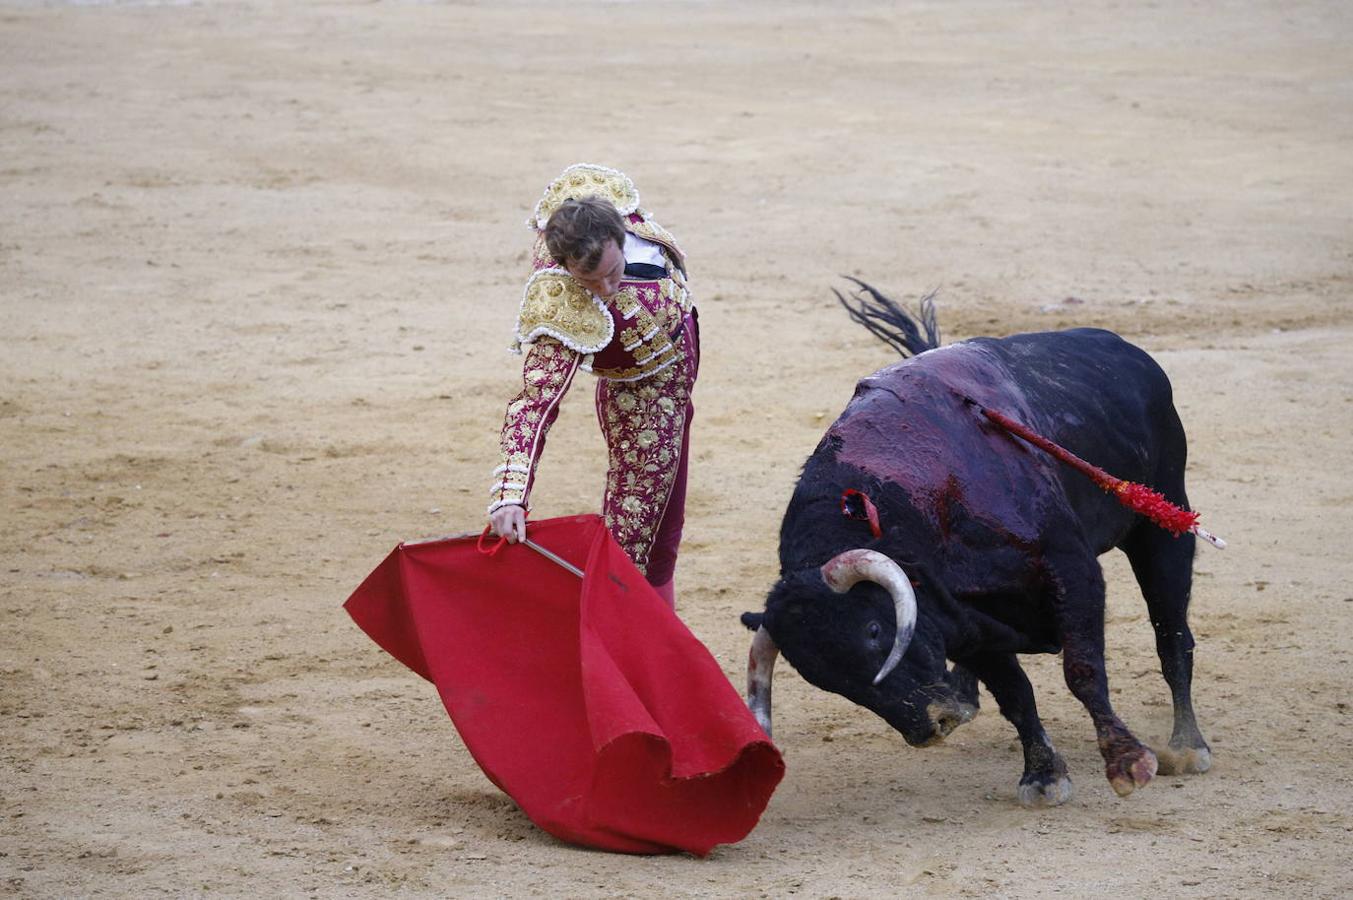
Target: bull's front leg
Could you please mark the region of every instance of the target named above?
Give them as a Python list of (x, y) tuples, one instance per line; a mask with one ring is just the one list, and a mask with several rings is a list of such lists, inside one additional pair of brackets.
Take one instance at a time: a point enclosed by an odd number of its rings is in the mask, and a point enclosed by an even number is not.
[(990, 653), (964, 657), (960, 664), (977, 676), (993, 695), (1002, 713), (1017, 729), (1024, 753), (1024, 771), (1019, 783), (1018, 798), (1022, 806), (1034, 808), (1061, 805), (1072, 798), (1073, 789), (1064, 760), (1051, 743), (1040, 721), (1032, 686), (1014, 654)]
[(1137, 739), (1113, 711), (1109, 698), (1104, 653), (1104, 585), (1102, 572), (1092, 554), (1057, 568), (1055, 575), (1059, 596), (1057, 600), (1059, 636), (1062, 644), (1064, 677), (1070, 690), (1089, 712), (1096, 730), (1098, 745), (1106, 765), (1106, 776), (1118, 796), (1126, 796), (1149, 782), (1157, 772), (1158, 762), (1152, 750)]

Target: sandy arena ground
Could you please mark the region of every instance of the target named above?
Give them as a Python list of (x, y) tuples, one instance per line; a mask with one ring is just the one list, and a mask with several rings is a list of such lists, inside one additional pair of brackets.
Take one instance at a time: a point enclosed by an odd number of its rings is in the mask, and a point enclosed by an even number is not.
[[(1353, 15), (1345, 2), (761, 3), (0, 3), (0, 894), (28, 897), (124, 896), (435, 897), (1348, 896), (1353, 838), (1353, 586), (1348, 536), (1353, 526)], [(829, 290), (854, 273), (909, 301), (937, 287), (947, 338), (1086, 324), (1114, 328), (1152, 351), (1171, 375), (1191, 439), (1190, 496), (1230, 549), (1199, 551), (1192, 620), (1199, 638), (1195, 700), (1216, 761), (1206, 776), (1165, 777), (1123, 800), (1104, 781), (1088, 718), (1065, 689), (1055, 657), (1029, 661), (1049, 730), (1071, 765), (1078, 796), (1064, 808), (1032, 813), (1014, 802), (1021, 762), (1013, 730), (991, 707), (939, 748), (912, 750), (881, 722), (780, 667), (776, 730), (789, 772), (756, 831), (709, 857), (635, 858), (574, 849), (541, 833), (475, 768), (430, 686), (384, 655), (344, 615), (339, 604), (398, 540), (477, 529), (517, 359), (503, 352), (526, 269), (526, 216), (548, 179), (577, 160), (623, 167), (689, 252), (705, 337), (679, 610), (739, 686), (749, 637), (735, 621), (774, 581), (777, 523), (801, 463), (860, 378), (892, 358), (835, 306)], [(1170, 712), (1143, 606), (1122, 560), (1108, 557), (1110, 678), (1118, 712), (1147, 741), (1168, 735)], [(536, 496), (538, 518), (595, 509), (604, 465), (585, 381), (554, 432)]]

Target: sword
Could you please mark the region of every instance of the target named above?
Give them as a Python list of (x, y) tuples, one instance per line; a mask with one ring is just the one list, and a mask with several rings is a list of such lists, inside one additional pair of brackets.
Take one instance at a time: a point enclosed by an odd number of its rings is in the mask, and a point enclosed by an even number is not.
[(583, 571), (578, 568), (557, 555), (529, 539), (523, 539), (521, 543), (580, 578), (584, 576)]
[[(524, 539), (519, 542), (580, 578), (584, 577), (583, 571), (551, 551), (529, 539)], [(474, 532), (406, 541), (402, 542), (403, 546), (413, 546), (430, 543), (468, 538), (477, 536)], [(479, 536), (481, 540), (488, 532), (487, 528)]]

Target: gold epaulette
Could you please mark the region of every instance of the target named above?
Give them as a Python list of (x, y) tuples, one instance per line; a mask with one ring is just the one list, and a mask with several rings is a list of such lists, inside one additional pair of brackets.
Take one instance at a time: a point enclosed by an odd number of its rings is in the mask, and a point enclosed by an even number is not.
[(593, 164), (576, 164), (569, 167), (548, 186), (527, 223), (539, 231), (544, 229), (550, 217), (565, 200), (596, 196), (612, 202), (623, 217), (635, 212), (639, 205), (639, 193), (632, 180), (622, 172), (615, 169)]
[(545, 268), (534, 273), (526, 283), (516, 331), (516, 339), (519, 344), (531, 342), (544, 335), (551, 336), (579, 353), (596, 353), (609, 343), (614, 333), (614, 321), (604, 303), (578, 284), (563, 268)]

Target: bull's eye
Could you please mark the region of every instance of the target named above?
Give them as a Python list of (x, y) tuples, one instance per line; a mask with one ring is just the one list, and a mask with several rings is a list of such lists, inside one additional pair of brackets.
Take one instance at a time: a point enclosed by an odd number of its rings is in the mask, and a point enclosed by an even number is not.
[(868, 636), (871, 641), (877, 641), (881, 633), (881, 625), (876, 621), (871, 621), (867, 627), (867, 632)]

